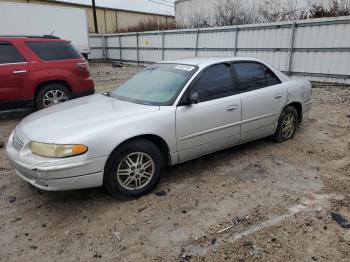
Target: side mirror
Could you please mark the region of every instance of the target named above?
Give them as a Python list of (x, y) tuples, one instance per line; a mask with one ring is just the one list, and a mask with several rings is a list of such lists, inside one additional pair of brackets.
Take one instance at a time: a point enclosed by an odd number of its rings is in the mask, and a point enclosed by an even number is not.
[(196, 93), (191, 94), (189, 98), (188, 99), (189, 104), (198, 104), (199, 102), (199, 96), (197, 92), (194, 92)]

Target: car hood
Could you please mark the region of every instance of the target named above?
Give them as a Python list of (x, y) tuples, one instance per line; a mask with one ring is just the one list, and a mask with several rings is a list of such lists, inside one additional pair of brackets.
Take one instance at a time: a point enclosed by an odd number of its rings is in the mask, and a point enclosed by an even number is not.
[(23, 134), (31, 141), (37, 141), (49, 143), (59, 143), (63, 141), (67, 138), (81, 137), (85, 132), (86, 136), (90, 132), (95, 132), (111, 125), (117, 125), (125, 122), (132, 121), (133, 117), (148, 114), (155, 111), (159, 111), (159, 106), (142, 105), (119, 100), (99, 94), (97, 94), (70, 101), (44, 109), (30, 115), (20, 122), (18, 127)]

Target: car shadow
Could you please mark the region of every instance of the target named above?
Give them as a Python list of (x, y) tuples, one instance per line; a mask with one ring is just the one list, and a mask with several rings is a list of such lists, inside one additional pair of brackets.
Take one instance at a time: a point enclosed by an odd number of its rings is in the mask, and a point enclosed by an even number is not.
[(35, 112), (35, 109), (33, 108), (18, 108), (18, 109), (0, 110), (0, 120), (20, 120), (25, 117), (34, 112)]
[(243, 154), (248, 154), (257, 150), (263, 150), (267, 146), (276, 144), (267, 138), (261, 138), (261, 139), (249, 142), (218, 151), (192, 160), (187, 161), (171, 167), (167, 168), (160, 183), (174, 182), (185, 178), (200, 175), (197, 170), (203, 170), (208, 169), (212, 170), (216, 168), (227, 164), (230, 160)]

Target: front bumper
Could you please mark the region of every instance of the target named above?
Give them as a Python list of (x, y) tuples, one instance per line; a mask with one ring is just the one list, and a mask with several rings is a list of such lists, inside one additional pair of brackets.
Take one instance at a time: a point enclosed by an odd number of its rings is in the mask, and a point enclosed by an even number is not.
[(6, 148), (6, 153), (12, 167), (13, 166), (18, 176), (19, 176), (24, 180), (37, 187), (44, 190), (55, 191), (80, 189), (103, 186), (103, 171), (106, 157), (87, 159), (83, 156), (71, 157), (72, 158), (53, 159), (41, 157), (31, 153), (29, 146), (29, 140), (22, 135), (21, 138), (23, 145), (20, 150), (12, 144), (14, 133), (12, 133)]
[(17, 175), (27, 182), (40, 189), (50, 191), (59, 191), (72, 190), (102, 186), (103, 177), (103, 173), (101, 172), (73, 177), (62, 178), (56, 179), (44, 179), (32, 177), (30, 175), (23, 173), (19, 169), (15, 169)]

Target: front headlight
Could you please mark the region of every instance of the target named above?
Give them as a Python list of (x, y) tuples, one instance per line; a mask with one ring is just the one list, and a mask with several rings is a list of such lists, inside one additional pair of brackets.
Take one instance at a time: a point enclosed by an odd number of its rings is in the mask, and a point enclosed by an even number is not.
[(30, 145), (31, 151), (35, 154), (45, 157), (60, 158), (75, 156), (83, 154), (87, 152), (88, 151), (88, 147), (82, 144), (67, 145), (49, 144), (37, 142), (31, 142)]

